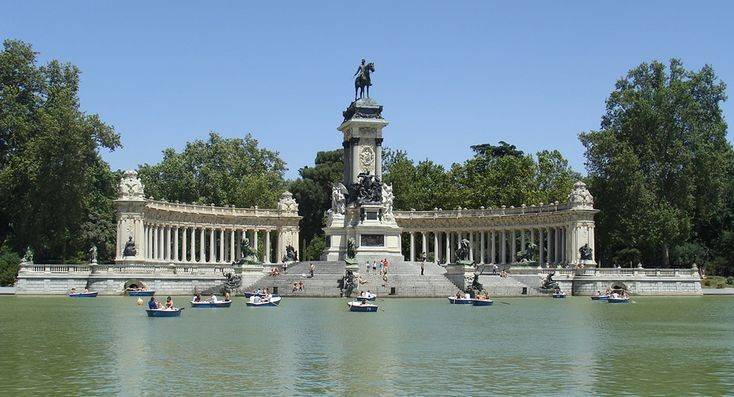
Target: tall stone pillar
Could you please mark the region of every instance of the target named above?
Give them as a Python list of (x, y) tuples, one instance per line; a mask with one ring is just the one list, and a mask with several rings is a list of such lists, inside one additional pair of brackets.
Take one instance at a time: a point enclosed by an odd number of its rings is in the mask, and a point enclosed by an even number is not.
[(445, 243), (446, 247), (445, 252), (445, 263), (447, 264), (451, 263), (451, 249), (450, 232), (446, 232), (445, 239)]
[(550, 228), (546, 228), (545, 231), (547, 241), (546, 242), (547, 255), (546, 262), (551, 263), (552, 261), (552, 251), (551, 239)]
[(173, 230), (173, 260), (174, 262), (178, 262), (178, 225), (176, 225), (176, 226)]
[(267, 229), (265, 231), (264, 256), (263, 261), (265, 263), (271, 263), (271, 230)]
[(511, 243), (510, 241), (511, 252), (510, 253), (511, 263), (515, 263), (516, 261), (516, 233), (515, 229), (511, 229), (510, 232)]
[(434, 263), (437, 264), (439, 263), (440, 253), (439, 232), (435, 231), (433, 232), (434, 238)]
[(506, 230), (502, 229), (503, 230), (500, 230), (501, 235), (500, 238), (500, 263), (502, 264), (506, 264), (506, 257), (507, 259), (506, 250), (507, 245), (506, 236)]
[(490, 263), (494, 264), (495, 262), (496, 264), (496, 234), (494, 230), (492, 230), (491, 233), (491, 245), (490, 252), (491, 258)]
[(410, 237), (410, 260), (411, 262), (415, 262), (415, 232), (412, 231), (409, 233)]
[[(145, 219), (145, 210), (147, 202), (144, 196), (144, 188), (135, 171), (128, 170), (124, 172), (118, 187), (118, 198), (114, 201), (116, 209), (117, 224), (115, 261), (119, 263), (143, 263), (146, 258), (146, 240), (143, 226)], [(135, 249), (135, 255), (125, 255), (125, 247), (129, 242), (134, 243)]]
[(484, 231), (480, 231), (480, 259), (479, 263), (484, 265), (485, 261), (485, 233)]
[(200, 262), (205, 263), (207, 259), (206, 257), (205, 240), (205, 234), (206, 228), (202, 226), (200, 229), (199, 238), (199, 258)]
[(211, 264), (216, 262), (216, 244), (215, 229), (213, 226), (210, 230), (209, 251), (209, 255), (208, 260)]

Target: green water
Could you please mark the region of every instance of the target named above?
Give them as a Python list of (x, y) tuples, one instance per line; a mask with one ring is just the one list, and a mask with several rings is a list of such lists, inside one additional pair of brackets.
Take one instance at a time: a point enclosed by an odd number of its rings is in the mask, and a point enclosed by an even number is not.
[[(204, 394), (304, 395), (311, 394), (354, 395), (484, 395), (488, 394), (571, 395), (643, 394), (648, 395), (731, 394), (734, 383), (734, 299), (725, 297), (635, 298), (635, 304), (614, 305), (577, 297), (560, 300), (546, 298), (498, 299), (493, 307), (450, 306), (445, 299), (406, 299), (378, 300), (379, 313), (348, 313), (343, 299), (285, 299), (279, 308), (247, 308), (239, 297), (229, 309), (186, 309), (180, 318), (149, 319), (131, 297), (76, 299), (57, 297), (0, 297), (0, 395), (37, 394), (81, 395)], [(185, 298), (178, 297), (175, 303), (184, 307)]]

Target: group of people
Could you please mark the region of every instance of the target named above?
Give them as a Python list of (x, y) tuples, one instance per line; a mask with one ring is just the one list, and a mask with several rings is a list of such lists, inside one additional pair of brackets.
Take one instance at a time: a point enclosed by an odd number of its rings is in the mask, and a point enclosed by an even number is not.
[(385, 258), (378, 262), (373, 260), (371, 263), (367, 260), (366, 267), (366, 272), (369, 273), (371, 269), (374, 272), (379, 270), (380, 275), (386, 275), (390, 266), (390, 262)]
[(617, 299), (618, 298), (629, 298), (629, 294), (626, 290), (618, 289), (613, 290), (609, 288), (607, 288), (603, 294), (598, 290), (591, 295), (594, 296), (606, 296)]
[(301, 291), (303, 291), (304, 287), (304, 282), (302, 281), (298, 281), (293, 283), (292, 292)]
[(272, 299), (273, 295), (270, 292), (269, 288), (266, 288), (264, 291), (260, 289), (256, 290), (254, 294), (250, 297), (250, 301), (256, 303), (264, 302), (268, 302)]
[[(74, 294), (78, 293), (76, 288), (74, 287), (73, 286), (70, 290), (71, 295), (72, 294)], [(83, 294), (84, 293), (88, 293), (90, 292), (88, 288), (84, 288)]]
[(175, 310), (175, 309), (171, 295), (170, 297), (169, 295), (166, 299), (165, 305), (161, 305), (161, 303), (154, 297), (156, 296), (151, 296), (151, 297), (148, 304), (150, 310)]
[(268, 275), (272, 277), (276, 277), (276, 276), (280, 275), (280, 269), (279, 271), (278, 267), (273, 267), (268, 274)]
[[(216, 294), (212, 294), (206, 301), (202, 300), (202, 298), (201, 293), (197, 292), (196, 292), (192, 300), (194, 302), (204, 302), (215, 303), (219, 302), (218, 298), (217, 298)], [(229, 292), (225, 292), (224, 295), (224, 302), (230, 301), (231, 297)]]

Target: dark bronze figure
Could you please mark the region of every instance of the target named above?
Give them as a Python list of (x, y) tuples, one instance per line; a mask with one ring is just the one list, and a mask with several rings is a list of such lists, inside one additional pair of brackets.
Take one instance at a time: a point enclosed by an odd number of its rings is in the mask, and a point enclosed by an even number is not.
[(365, 59), (362, 59), (361, 63), (358, 68), (354, 76), (356, 76), (355, 81), (355, 101), (359, 98), (365, 97), (369, 98), (369, 88), (371, 85), (371, 79), (370, 74), (375, 71), (374, 62), (366, 63)]

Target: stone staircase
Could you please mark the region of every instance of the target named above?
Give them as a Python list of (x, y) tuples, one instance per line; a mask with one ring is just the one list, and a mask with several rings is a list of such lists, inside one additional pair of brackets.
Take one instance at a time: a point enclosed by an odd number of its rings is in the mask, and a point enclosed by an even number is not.
[[(280, 275), (274, 277), (265, 275), (253, 283), (242, 285), (242, 290), (250, 291), (258, 289), (264, 289), (268, 288), (271, 292), (276, 290), (278, 295), (285, 296), (324, 297), (332, 297), (341, 295), (338, 285), (338, 280), (344, 276), (345, 272), (345, 264), (342, 262), (336, 262), (314, 261), (315, 262), (301, 262), (289, 266), (286, 272), (281, 271)], [(301, 281), (304, 283), (304, 291), (292, 291), (293, 283)], [(313, 278), (309, 278), (309, 265), (312, 263), (315, 265), (315, 269)]]

